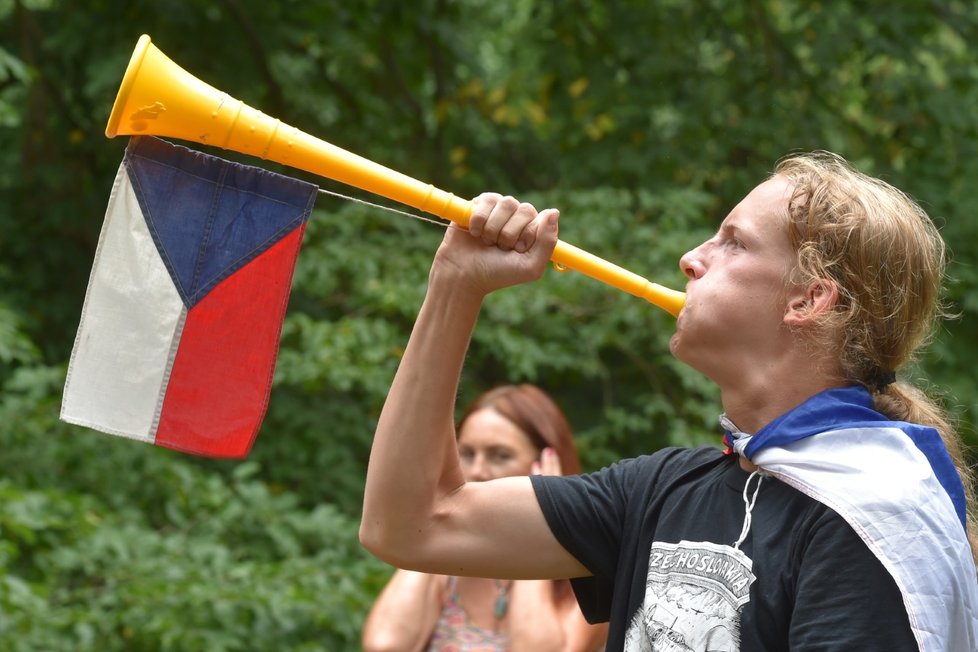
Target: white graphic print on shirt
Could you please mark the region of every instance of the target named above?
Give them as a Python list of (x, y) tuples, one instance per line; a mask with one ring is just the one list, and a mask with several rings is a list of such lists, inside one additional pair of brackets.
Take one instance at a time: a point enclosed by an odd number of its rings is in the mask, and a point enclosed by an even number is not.
[(625, 636), (624, 652), (735, 652), (739, 649), (741, 608), (749, 601), (749, 588), (756, 578), (752, 573), (752, 560), (734, 547), (707, 542), (682, 541), (677, 544), (653, 542), (650, 553), (645, 599), (633, 617)]

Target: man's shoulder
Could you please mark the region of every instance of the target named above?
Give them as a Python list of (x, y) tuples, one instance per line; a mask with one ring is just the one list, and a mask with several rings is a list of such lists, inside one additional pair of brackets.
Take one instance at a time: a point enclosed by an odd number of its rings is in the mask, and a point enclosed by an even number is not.
[(620, 460), (591, 475), (591, 479), (599, 485), (616, 486), (627, 493), (638, 492), (643, 493), (654, 492), (660, 487), (689, 474), (697, 474), (717, 467), (724, 462), (725, 455), (718, 448), (707, 446), (700, 447), (667, 447), (649, 454)]
[(685, 468), (683, 467), (693, 467), (705, 464), (714, 465), (725, 457), (724, 453), (717, 447), (704, 445), (696, 447), (666, 447), (652, 453), (621, 461), (620, 464), (633, 464), (641, 467), (660, 466)]

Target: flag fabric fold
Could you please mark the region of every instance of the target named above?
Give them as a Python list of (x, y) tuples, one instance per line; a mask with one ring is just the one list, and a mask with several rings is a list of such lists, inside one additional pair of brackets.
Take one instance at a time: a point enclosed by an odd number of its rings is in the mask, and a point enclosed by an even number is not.
[(265, 415), (292, 278), (305, 227), (316, 197), (317, 186), (258, 168), (239, 164), (150, 137), (131, 138), (111, 192), (72, 354), (63, 396), (61, 418), (66, 422), (198, 455), (239, 458), (248, 455)]

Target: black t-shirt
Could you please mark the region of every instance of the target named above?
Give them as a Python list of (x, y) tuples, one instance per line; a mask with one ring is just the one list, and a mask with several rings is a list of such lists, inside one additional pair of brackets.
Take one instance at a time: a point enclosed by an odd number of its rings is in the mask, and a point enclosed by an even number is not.
[(849, 525), (834, 511), (772, 477), (751, 477), (746, 497), (755, 501), (746, 525), (745, 487), (751, 475), (741, 469), (736, 456), (705, 447), (694, 449), (672, 448), (618, 463), (593, 474), (572, 477), (532, 476), (533, 484), (546, 519), (559, 542), (594, 574), (572, 582), (583, 612), (590, 622), (611, 621), (608, 651), (625, 650), (820, 650), (918, 650), (901, 596), (892, 578)]

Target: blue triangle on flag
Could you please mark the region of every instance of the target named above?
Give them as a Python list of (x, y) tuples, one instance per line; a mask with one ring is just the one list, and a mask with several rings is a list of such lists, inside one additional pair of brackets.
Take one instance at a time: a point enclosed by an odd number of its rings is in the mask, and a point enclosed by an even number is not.
[(142, 212), (156, 245), (181, 297), (188, 309), (198, 302), (216, 285), (252, 260), (309, 218), (318, 186), (259, 168), (229, 161), (154, 138), (139, 136), (131, 139), (124, 159)]

